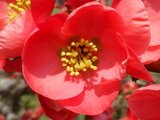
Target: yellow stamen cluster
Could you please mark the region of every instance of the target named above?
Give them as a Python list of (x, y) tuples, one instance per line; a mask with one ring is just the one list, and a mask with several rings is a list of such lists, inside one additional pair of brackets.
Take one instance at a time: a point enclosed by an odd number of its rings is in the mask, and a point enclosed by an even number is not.
[(31, 4), (31, 1), (29, 0), (16, 0), (16, 1), (15, 5), (14, 3), (9, 3), (8, 8), (9, 10), (8, 14), (10, 21), (12, 21), (25, 10), (30, 8)]
[(70, 42), (72, 43), (60, 52), (61, 56), (62, 66), (66, 68), (66, 71), (70, 73), (71, 76), (76, 76), (80, 75), (80, 71), (84, 71), (85, 72), (89, 68), (93, 70), (97, 70), (97, 66), (96, 66), (98, 58), (95, 54), (97, 53), (98, 49), (96, 45), (94, 45), (94, 43), (87, 40), (82, 39), (76, 42)]

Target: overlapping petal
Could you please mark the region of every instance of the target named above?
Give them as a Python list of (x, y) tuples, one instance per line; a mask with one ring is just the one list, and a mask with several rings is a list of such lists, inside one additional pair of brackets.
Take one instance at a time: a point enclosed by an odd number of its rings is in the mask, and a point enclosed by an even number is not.
[(150, 40), (150, 30), (148, 14), (147, 13), (144, 5), (142, 1), (140, 0), (114, 0), (113, 2), (113, 6), (122, 16), (125, 21), (126, 26), (124, 31), (122, 31), (122, 34), (124, 34), (126, 43), (137, 53), (135, 54), (142, 54), (147, 48), (149, 44)]
[(94, 115), (99, 114), (103, 112), (110, 107), (112, 103), (115, 99), (117, 97), (120, 86), (120, 81), (118, 80), (114, 80), (116, 81), (111, 81), (106, 84), (93, 86), (88, 86), (82, 93), (75, 97), (69, 99), (63, 100), (61, 100), (58, 102), (66, 108), (77, 113), (83, 114)]
[(126, 65), (127, 69), (126, 67), (127, 71), (127, 73), (133, 76), (133, 77), (142, 79), (146, 80), (150, 82), (153, 82), (154, 80), (152, 76), (147, 70), (136, 55), (132, 49), (128, 46), (129, 58), (127, 62), (127, 67)]
[(151, 39), (150, 46), (155, 46), (160, 45), (160, 33), (159, 35), (160, 27), (160, 7), (159, 9), (160, 4), (159, 0), (143, 0), (147, 13), (147, 14), (149, 18), (149, 22), (151, 34)]
[(133, 111), (133, 115), (134, 114), (139, 118), (143, 120), (159, 120), (160, 118), (159, 110), (160, 104), (160, 85), (156, 84), (158, 85), (152, 85), (138, 89), (137, 91), (130, 96), (128, 102), (129, 102), (129, 106), (131, 110), (132, 113)]
[(43, 107), (43, 109), (47, 116), (51, 118), (51, 119), (58, 120), (73, 120), (78, 116), (77, 114), (70, 111), (66, 109), (61, 106), (55, 101), (44, 97), (40, 95), (38, 95), (38, 97), (42, 107)]
[(7, 14), (7, 3), (3, 1), (0, 1), (0, 30), (3, 29), (3, 28), (5, 25), (6, 24), (5, 21), (8, 17)]
[(142, 60), (142, 61), (144, 64), (148, 64), (156, 61), (160, 58), (159, 53), (160, 55), (160, 37), (159, 33), (160, 27), (160, 11), (159, 6), (160, 4), (158, 0), (143, 0), (144, 4), (146, 8), (147, 13), (149, 18), (150, 26), (151, 37), (151, 41), (149, 45), (149, 47), (145, 53), (140, 56)]
[(107, 82), (109, 80), (115, 80), (115, 79), (119, 80), (123, 79), (123, 78), (126, 74), (125, 66), (128, 56), (126, 49), (122, 44), (123, 44), (123, 39), (121, 35), (111, 30), (105, 30), (103, 34), (101, 35), (100, 40), (100, 45), (98, 57), (99, 59), (97, 72), (96, 70), (91, 78), (95, 79), (99, 81)]
[(36, 24), (39, 24), (43, 22), (51, 15), (55, 2), (55, 0), (31, 0), (31, 9), (33, 17), (34, 20)]
[(9, 23), (5, 26), (4, 26), (3, 30), (0, 31), (0, 54), (1, 56), (5, 56), (7, 58), (20, 56), (22, 51), (23, 46), (25, 41), (32, 33), (34, 31), (35, 25), (31, 15), (30, 11), (25, 11), (22, 15), (17, 18), (14, 22)]
[(97, 2), (90, 2), (80, 7), (71, 13), (65, 24), (62, 29), (64, 34), (68, 36), (74, 36), (79, 35), (77, 36), (83, 37), (87, 39), (96, 38), (102, 34), (105, 29), (111, 29), (117, 31), (117, 32), (122, 31), (123, 31), (124, 26), (124, 22), (122, 18), (113, 8), (100, 4)]
[(144, 62), (142, 63), (146, 64), (152, 63), (160, 59), (160, 55), (159, 57), (160, 53), (160, 45), (156, 45), (158, 46), (154, 46), (148, 47), (148, 49), (140, 56), (141, 62)]

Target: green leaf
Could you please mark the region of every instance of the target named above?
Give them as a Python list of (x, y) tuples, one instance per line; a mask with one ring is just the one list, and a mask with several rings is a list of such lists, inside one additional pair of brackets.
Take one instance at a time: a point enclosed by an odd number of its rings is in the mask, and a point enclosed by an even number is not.
[(52, 12), (52, 15), (57, 14), (55, 13), (61, 12), (61, 9), (57, 8), (54, 8)]
[(41, 116), (40, 120), (50, 120), (46, 117), (48, 116), (42, 115), (44, 116)]
[(85, 120), (85, 116), (84, 115), (80, 115), (75, 119), (78, 120)]

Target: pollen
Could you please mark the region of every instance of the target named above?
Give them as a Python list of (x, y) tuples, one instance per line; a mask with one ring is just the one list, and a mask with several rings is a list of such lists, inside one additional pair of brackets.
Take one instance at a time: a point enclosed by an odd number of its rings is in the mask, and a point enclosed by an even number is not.
[(31, 3), (31, 1), (29, 0), (16, 0), (16, 3), (9, 3), (8, 8), (8, 12), (9, 20), (11, 21), (16, 20), (14, 19), (18, 16), (27, 9), (30, 9)]
[(86, 40), (82, 38), (83, 39), (81, 39), (77, 41), (71, 42), (70, 45), (67, 46), (61, 50), (60, 54), (61, 58), (62, 66), (65, 67), (66, 71), (71, 75), (69, 76), (79, 76), (81, 72), (85, 72), (89, 69), (93, 70), (97, 70), (98, 57), (97, 56), (98, 49), (96, 45), (92, 42), (88, 40)]

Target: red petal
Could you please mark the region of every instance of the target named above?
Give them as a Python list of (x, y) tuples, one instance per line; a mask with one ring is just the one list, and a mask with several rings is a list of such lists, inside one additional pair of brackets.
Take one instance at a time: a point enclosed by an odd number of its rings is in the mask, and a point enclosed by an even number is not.
[(51, 15), (55, 2), (55, 0), (31, 0), (31, 8), (32, 14), (36, 24), (39, 24), (43, 22)]
[(143, 0), (146, 8), (146, 10), (148, 14), (150, 26), (151, 36), (151, 41), (150, 46), (160, 45), (160, 33), (159, 35), (160, 27), (160, 11), (159, 13), (160, 9), (160, 4), (159, 0)]
[(104, 82), (108, 80), (113, 80), (117, 79), (119, 80), (123, 79), (123, 78), (126, 74), (125, 67), (125, 63), (127, 59), (127, 53), (126, 48), (122, 45), (124, 40), (123, 40), (122, 36), (113, 31), (109, 30), (106, 30), (102, 35), (100, 39), (100, 45), (101, 45), (98, 52), (98, 68), (94, 73), (92, 77), (92, 79), (94, 79), (100, 82), (103, 80)]
[(150, 24), (151, 38), (150, 46), (145, 53), (141, 57), (143, 62), (146, 64), (153, 62), (159, 59), (160, 59), (160, 33), (159, 35), (160, 27), (160, 11), (159, 13), (160, 7), (159, 9), (160, 4), (159, 0), (143, 0), (146, 7), (146, 11), (148, 12), (149, 20)]
[(4, 27), (6, 23), (5, 23), (8, 18), (7, 12), (8, 14), (8, 11), (7, 7), (8, 9), (8, 4), (6, 2), (2, 1), (0, 1), (0, 30), (4, 28), (2, 27)]
[(74, 112), (81, 114), (92, 115), (96, 115), (101, 113), (108, 109), (111, 105), (112, 103), (115, 99), (117, 97), (120, 85), (120, 81), (119, 81), (113, 80), (115, 81), (111, 81), (107, 84), (99, 85), (92, 87), (94, 86), (88, 86), (88, 88), (86, 88), (84, 92), (77, 96), (73, 98), (59, 101), (60, 104), (66, 108)]
[(29, 11), (25, 11), (22, 15), (17, 18), (16, 19), (16, 20), (12, 22), (7, 24), (0, 32), (0, 54), (7, 58), (13, 57), (13, 58), (21, 55), (22, 49), (25, 41), (34, 31), (35, 25), (32, 18), (31, 13)]
[[(79, 80), (79, 81), (75, 80), (75, 81), (67, 76), (66, 77), (66, 72), (62, 66), (59, 53), (60, 49), (64, 47), (65, 45), (65, 41), (60, 33), (61, 26), (62, 26), (66, 18), (62, 14), (61, 16), (59, 15), (52, 17), (51, 21), (47, 22), (50, 24), (45, 23), (46, 27), (42, 27), (46, 30), (42, 30), (33, 35), (27, 42), (24, 51), (23, 59), (24, 63), (24, 75), (26, 79), (27, 82), (32, 89), (38, 93), (46, 97), (53, 99), (61, 99), (73, 97), (77, 95), (83, 91), (84, 85), (83, 81)], [(51, 32), (47, 31), (47, 26), (50, 31), (51, 29), (49, 28), (53, 28)]]
[(5, 58), (1, 56), (0, 57), (0, 70), (4, 67), (6, 59), (7, 58)]
[(119, 14), (112, 8), (107, 6), (102, 6), (104, 5), (97, 3), (99, 2), (90, 2), (80, 7), (71, 13), (69, 17), (64, 25), (62, 29), (65, 35), (68, 35), (69, 37), (74, 36), (78, 36), (83, 37), (88, 39), (92, 38), (96, 38), (101, 35), (101, 34), (106, 28), (111, 29), (117, 31), (122, 31), (123, 27), (123, 21)]
[(146, 10), (144, 5), (142, 1), (143, 0), (114, 0), (113, 5), (113, 6), (123, 17), (124, 20), (125, 18), (126, 26), (125, 31), (122, 31), (125, 36), (126, 42), (137, 54), (139, 54), (143, 53), (146, 49), (150, 41), (150, 33), (149, 22)]
[(148, 64), (156, 61), (160, 59), (160, 45), (156, 45), (158, 46), (154, 46), (148, 47), (148, 48), (145, 52), (145, 53), (140, 56), (141, 60), (144, 64)]
[(41, 105), (43, 108), (43, 109), (47, 116), (51, 118), (51, 119), (58, 120), (72, 120), (78, 116), (77, 114), (70, 111), (66, 109), (61, 106), (55, 101), (39, 95), (38, 97), (40, 101)]
[(159, 120), (160, 118), (159, 110), (160, 106), (160, 85), (149, 85), (151, 86), (144, 87), (138, 90), (130, 96), (129, 101), (129, 106), (131, 110), (132, 113), (133, 111), (133, 115), (134, 114), (139, 118), (143, 120)]
[(133, 50), (129, 47), (128, 46), (129, 55), (129, 59), (127, 63), (127, 73), (128, 73), (134, 77), (146, 80), (152, 82), (150, 81), (154, 81), (153, 77), (151, 75), (140, 61), (136, 55), (135, 54)]

